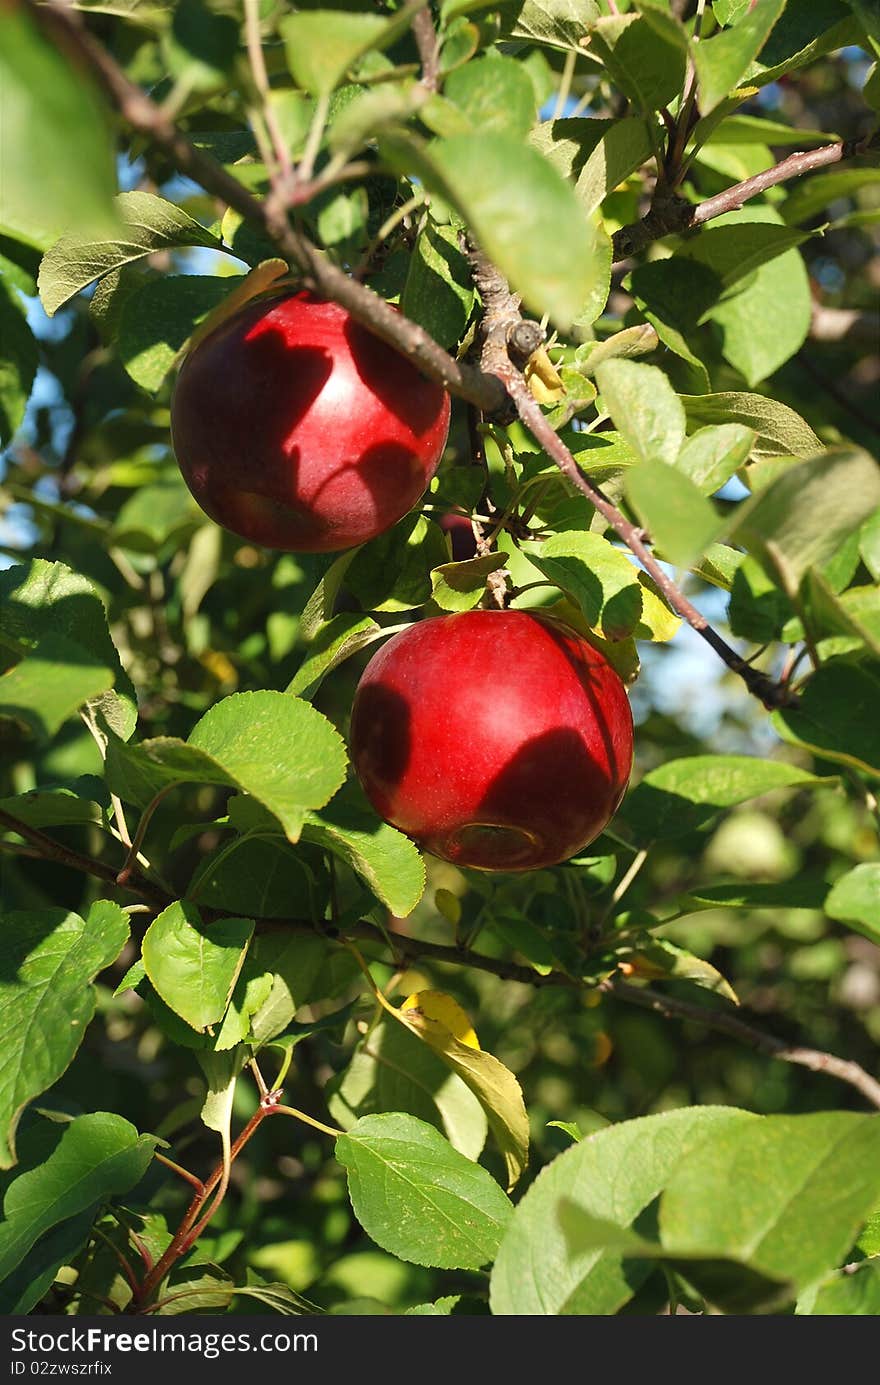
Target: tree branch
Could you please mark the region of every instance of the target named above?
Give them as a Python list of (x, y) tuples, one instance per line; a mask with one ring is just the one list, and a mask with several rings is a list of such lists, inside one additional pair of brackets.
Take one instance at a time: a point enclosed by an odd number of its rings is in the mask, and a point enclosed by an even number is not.
[[(511, 361), (511, 353), (523, 333), (529, 338), (523, 345), (534, 350), (530, 332), (536, 325), (519, 318), (517, 303), (496, 271), (483, 260), (477, 267), (478, 281), (488, 307), (488, 329), (482, 360), (484, 370), (489, 370), (503, 382), (520, 418), (547, 454), (557, 465), (572, 485), (585, 495), (626, 544), (655, 582), (678, 615), (696, 630), (728, 667), (741, 678), (750, 692), (759, 698), (768, 709), (795, 704), (795, 696), (787, 686), (772, 679), (742, 658), (718, 633), (677, 587), (645, 544), (643, 531), (628, 520), (595, 483), (582, 473), (569, 449), (550, 424), (529, 391), (521, 372)], [(493, 276), (498, 282), (493, 288)]]
[[(728, 1035), (769, 1056), (834, 1077), (858, 1090), (869, 1101), (880, 1109), (880, 1084), (857, 1064), (817, 1049), (792, 1045), (756, 1029), (733, 1013), (711, 1009), (611, 978), (598, 984), (598, 990), (626, 1003), (649, 1009), (667, 1018), (691, 1019), (718, 1033)], [(535, 988), (550, 987), (577, 990), (589, 988), (586, 982), (565, 972), (538, 973), (532, 967), (397, 933), (387, 934), (365, 919), (350, 924), (338, 935), (327, 925), (327, 941), (366, 941), (392, 952), (396, 959), (412, 962), (431, 961), (459, 968), (469, 968)], [(46, 858), (55, 860), (109, 883), (116, 883), (115, 871), (101, 863), (72, 851), (0, 810), (0, 823), (32, 842)], [(286, 931), (315, 934), (321, 927), (312, 920), (259, 920), (258, 932)], [(167, 905), (173, 897), (142, 878), (135, 878), (124, 887)], [(202, 1189), (199, 1206), (219, 1179), (219, 1167)]]
[(779, 183), (798, 177), (815, 169), (831, 166), (844, 160), (870, 152), (876, 146), (877, 134), (870, 134), (858, 139), (845, 141), (793, 153), (772, 168), (732, 186), (714, 197), (694, 205), (675, 195), (664, 184), (658, 184), (650, 209), (640, 221), (624, 227), (613, 236), (613, 260), (618, 262), (637, 254), (649, 244), (668, 235), (679, 234), (699, 226), (716, 217), (739, 208), (747, 201)]
[(422, 68), (421, 84), (427, 91), (434, 92), (438, 89), (439, 79), (439, 41), (428, 6), (417, 11), (412, 20), (411, 26), (418, 50)]
[(639, 987), (612, 980), (600, 984), (600, 989), (626, 1002), (652, 1011), (666, 1018), (678, 1018), (697, 1022), (714, 1031), (735, 1038), (761, 1053), (835, 1078), (855, 1088), (874, 1106), (880, 1108), (880, 1084), (858, 1064), (823, 1051), (798, 1045), (793, 1045), (757, 1029), (731, 1012), (708, 1010), (698, 1004), (665, 995), (649, 987)]
[[(115, 869), (101, 862), (73, 850), (56, 841), (37, 829), (18, 820), (13, 816), (0, 809), (0, 826), (14, 832), (33, 845), (44, 859), (52, 860), (112, 885), (120, 886)], [(170, 900), (170, 896), (160, 887), (138, 875), (131, 874), (121, 887), (159, 903), (164, 907)]]
[(384, 341), (409, 357), (425, 374), (491, 415), (504, 405), (504, 391), (499, 381), (466, 363), (457, 361), (435, 343), (430, 335), (365, 286), (336, 266), (290, 222), (286, 211), (272, 199), (261, 202), (213, 158), (196, 148), (144, 91), (129, 80), (110, 54), (90, 35), (73, 12), (52, 0), (45, 5), (25, 0), (36, 19), (67, 52), (93, 72), (127, 124), (161, 148), (179, 172), (184, 173), (267, 233), (288, 261), (300, 271), (307, 286), (337, 302)]

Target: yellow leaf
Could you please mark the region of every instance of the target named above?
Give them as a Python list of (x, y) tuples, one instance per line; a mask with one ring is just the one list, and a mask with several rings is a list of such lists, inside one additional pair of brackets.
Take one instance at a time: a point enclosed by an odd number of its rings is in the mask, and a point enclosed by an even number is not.
[(459, 1043), (480, 1051), (480, 1046), (477, 1037), (465, 1012), (452, 997), (445, 993), (433, 990), (424, 990), (407, 997), (400, 1008), (405, 1011), (416, 1011), (427, 1019), (439, 1022), (450, 1032)]
[(264, 261), (247, 273), (230, 293), (205, 319), (194, 332), (188, 345), (190, 352), (223, 322), (234, 315), (252, 299), (264, 293), (274, 286), (279, 287), (278, 281), (284, 276), (289, 274), (289, 267), (284, 260), (277, 258)]
[(427, 1014), (423, 1008), (412, 1007), (408, 1010), (390, 1010), (396, 1017), (421, 1039), (459, 1076), (475, 1095), (483, 1108), (494, 1138), (504, 1159), (508, 1177), (507, 1190), (511, 1190), (525, 1169), (528, 1157), (529, 1126), (520, 1086), (514, 1075), (493, 1055), (459, 1041), (445, 1024)]
[(562, 379), (556, 370), (545, 348), (541, 346), (529, 358), (524, 368), (524, 378), (534, 398), (541, 404), (555, 404), (565, 398), (566, 392)]

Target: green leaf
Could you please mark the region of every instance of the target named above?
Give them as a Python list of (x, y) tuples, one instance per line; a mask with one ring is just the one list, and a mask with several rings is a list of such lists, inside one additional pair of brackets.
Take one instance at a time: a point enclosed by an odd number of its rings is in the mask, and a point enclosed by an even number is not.
[(380, 152), (403, 171), (416, 174), (434, 191), (456, 208), (469, 225), (482, 248), (533, 311), (547, 314), (563, 329), (568, 327), (591, 297), (602, 276), (601, 257), (597, 257), (598, 231), (588, 222), (573, 190), (538, 152), (508, 134), (492, 133), (475, 140), (472, 135), (461, 135), (424, 146), (409, 138), (381, 139)]
[(195, 905), (185, 900), (170, 904), (151, 924), (143, 938), (143, 960), (147, 976), (163, 1001), (193, 1028), (202, 1032), (222, 1019), (243, 963), (254, 928), (252, 919), (226, 918), (205, 923)]
[(113, 687), (114, 671), (81, 646), (63, 636), (51, 633), (45, 636), (33, 651), (0, 678), (0, 718), (10, 718), (20, 723), (41, 740), (50, 740), (65, 721), (71, 717), (90, 699)]
[(0, 809), (23, 823), (37, 828), (101, 822), (102, 812), (98, 804), (85, 795), (91, 791), (100, 793), (103, 786), (99, 780), (86, 780), (77, 786), (78, 792), (69, 789), (33, 790), (21, 795), (0, 799)]
[(236, 279), (189, 275), (166, 275), (156, 279), (149, 279), (125, 300), (119, 320), (117, 346), (124, 366), (136, 383), (149, 392), (156, 392), (170, 372), (196, 327), (228, 296), (236, 284)]
[[(515, 37), (528, 39), (535, 43), (565, 50), (581, 51), (585, 29), (597, 19), (600, 13), (597, 0), (526, 0), (518, 12), (513, 33)], [(443, 12), (447, 13), (450, 6), (454, 4), (456, 14), (463, 8), (482, 8), (485, 0), (445, 0)]]
[(89, 76), (72, 65), (70, 58), (46, 38), (25, 6), (5, 6), (0, 21), (0, 85), (4, 96), (0, 158), (4, 171), (0, 201), (0, 229), (43, 249), (63, 228), (72, 227), (91, 233), (106, 233), (116, 225), (113, 206), (115, 179), (109, 117)]
[(750, 910), (774, 910), (793, 909), (822, 910), (828, 885), (819, 877), (806, 876), (774, 883), (747, 881), (735, 884), (728, 884), (696, 888), (689, 892), (689, 899), (707, 907), (740, 908)]
[(342, 613), (333, 617), (322, 626), (311, 642), (302, 663), (285, 691), (306, 698), (311, 698), (327, 675), (353, 654), (367, 647), (383, 634), (382, 628), (370, 617), (352, 613)]
[(454, 227), (428, 221), (419, 233), (411, 258), (401, 301), (402, 312), (428, 331), (440, 345), (449, 348), (460, 340), (468, 323), (474, 302), (475, 294), (467, 261), (459, 245), (458, 233)]
[(785, 471), (738, 511), (729, 537), (751, 549), (787, 593), (795, 594), (806, 571), (829, 560), (843, 542), (880, 505), (880, 468), (871, 456), (859, 448), (839, 446)]
[(529, 140), (565, 178), (574, 180), (576, 193), (588, 216), (597, 210), (605, 198), (651, 157), (652, 145), (648, 121), (642, 117), (626, 116), (619, 120), (595, 118), (565, 118), (542, 123), (531, 132)]
[(595, 373), (602, 400), (617, 429), (628, 441), (641, 461), (658, 460), (674, 466), (685, 437), (685, 412), (667, 377), (659, 368), (626, 359), (613, 359), (599, 365)]
[(220, 85), (229, 74), (239, 47), (239, 26), (233, 15), (212, 13), (204, 0), (177, 0), (172, 9), (172, 26), (164, 36), (163, 50), (171, 73), (186, 84), (186, 90), (210, 91)]
[(855, 867), (836, 881), (825, 902), (825, 912), (830, 917), (841, 921), (868, 937), (874, 942), (880, 942), (880, 865), (873, 863), (864, 863)]
[(770, 376), (802, 347), (809, 333), (812, 303), (808, 275), (802, 258), (798, 250), (792, 250), (770, 263), (761, 266), (746, 287), (718, 305), (711, 313), (711, 319), (723, 331), (722, 352), (725, 359), (753, 386)]
[(533, 123), (535, 112), (535, 97), (532, 82), (519, 60), (493, 53), (475, 60), (451, 73), (444, 84), (444, 96), (463, 112), (480, 138), (491, 132), (507, 133), (520, 138), (527, 135)]
[(669, 979), (689, 982), (699, 987), (711, 991), (738, 1006), (739, 1000), (736, 993), (723, 975), (710, 963), (667, 939), (647, 937), (633, 941), (633, 951), (630, 960), (638, 976), (654, 980)]
[(406, 1261), (443, 1268), (477, 1269), (493, 1260), (512, 1211), (508, 1198), (485, 1170), (458, 1152), (431, 1126), (407, 1114), (381, 1114), (364, 1117), (336, 1141), (336, 1156), (346, 1169), (352, 1206), (361, 1225), (379, 1246)]
[(376, 15), (335, 10), (309, 10), (286, 16), (278, 25), (285, 45), (288, 67), (298, 86), (315, 95), (326, 96), (335, 88), (360, 56), (374, 48), (382, 48), (396, 37), (399, 24)]
[(346, 585), (364, 608), (375, 612), (411, 610), (425, 603), (430, 597), (431, 588), (430, 571), (449, 557), (446, 539), (438, 525), (416, 513), (409, 516), (350, 555), (342, 555), (347, 561), (330, 569), (304, 609), (302, 632), (305, 638), (311, 638), (316, 629), (319, 613), (330, 611), (334, 587), (337, 591), (341, 575), (346, 572)]
[(315, 875), (282, 835), (273, 818), (266, 817), (275, 835), (264, 837), (248, 833), (228, 839), (202, 858), (190, 882), (188, 893), (194, 900), (197, 895), (201, 906), (226, 913), (263, 918), (289, 918), (294, 909), (302, 916), (319, 917)]
[(413, 910), (423, 894), (425, 883), (424, 861), (415, 845), (401, 833), (377, 817), (355, 785), (351, 784), (342, 791), (323, 812), (307, 814), (302, 831), (302, 839), (325, 847), (359, 874), (374, 893), (397, 916), (405, 916)]
[(588, 532), (568, 531), (553, 536), (544, 542), (529, 549), (528, 555), (533, 564), (572, 599), (579, 608), (589, 626), (598, 630), (606, 639), (617, 640), (633, 633), (642, 615), (643, 607), (643, 589), (639, 583), (637, 570), (622, 551), (597, 534)]
[[(666, 1251), (735, 1258), (755, 1271), (803, 1288), (841, 1262), (880, 1195), (880, 1124), (870, 1116), (845, 1112), (825, 1112), (818, 1114), (754, 1118), (720, 1130), (690, 1154), (673, 1175), (661, 1197), (659, 1213), (660, 1238)], [(690, 1265), (687, 1273), (700, 1287), (697, 1266)]]
[(93, 1213), (103, 1201), (130, 1190), (140, 1181), (149, 1166), (157, 1141), (155, 1136), (138, 1134), (135, 1128), (120, 1116), (108, 1113), (85, 1114), (63, 1125), (43, 1120), (30, 1126), (22, 1138), (22, 1165), (19, 1171), (3, 1180), (4, 1221), (0, 1225), (0, 1280), (19, 1268), (24, 1257), (47, 1231), (87, 1211)]
[(721, 811), (776, 789), (822, 783), (811, 774), (793, 765), (744, 756), (698, 755), (668, 762), (649, 772), (628, 795), (619, 813), (619, 820), (626, 825), (640, 844), (687, 834), (709, 821)]
[(95, 993), (90, 983), (96, 974), (115, 960), (128, 938), (128, 919), (118, 905), (102, 900), (91, 907), (87, 920), (65, 909), (7, 913), (3, 921), (6, 968), (0, 989), (0, 1167), (8, 1168), (16, 1161), (15, 1132), (23, 1107), (33, 1098), (51, 1086), (68, 1067), (80, 1045), (95, 1008)]
[(785, 740), (812, 750), (816, 755), (863, 771), (880, 778), (880, 727), (877, 716), (877, 708), (880, 697), (880, 663), (858, 665), (836, 660), (828, 663), (813, 673), (801, 690), (798, 707), (781, 709), (773, 713), (774, 727)]
[(611, 1315), (627, 1303), (650, 1272), (650, 1265), (629, 1260), (616, 1248), (594, 1247), (570, 1254), (558, 1213), (565, 1202), (594, 1218), (613, 1220), (614, 1227), (626, 1230), (655, 1199), (678, 1168), (704, 1141), (710, 1149), (727, 1128), (734, 1132), (757, 1118), (733, 1109), (706, 1106), (681, 1109), (617, 1124), (593, 1133), (560, 1155), (542, 1171), (519, 1203), (497, 1255), (491, 1278), (490, 1303), (495, 1315)]
[(618, 15), (598, 19), (590, 28), (590, 50), (601, 59), (613, 80), (638, 110), (645, 113), (661, 109), (680, 93), (684, 83), (687, 61), (687, 42), (684, 29), (669, 16), (654, 12), (640, 15)]
[(60, 1267), (71, 1264), (90, 1238), (94, 1216), (93, 1209), (89, 1207), (86, 1211), (65, 1220), (46, 1232), (0, 1284), (0, 1314), (29, 1314), (44, 1297), (55, 1281)]
[(787, 0), (785, 11), (777, 23), (748, 76), (751, 84), (763, 85), (814, 60), (823, 54), (850, 44), (859, 44), (861, 37), (860, 28), (844, 0)]
[[(309, 933), (277, 933), (257, 936), (252, 945), (242, 971), (240, 986), (254, 987), (260, 1003), (252, 1011), (251, 1034), (257, 1044), (267, 1043), (285, 1031), (300, 1008), (315, 1001), (331, 999), (349, 986), (354, 975), (358, 974), (357, 964), (349, 952), (330, 951), (330, 945), (324, 937)], [(268, 994), (260, 995), (266, 976), (269, 980)]]
[(45, 311), (50, 316), (85, 287), (109, 273), (153, 253), (182, 247), (201, 246), (219, 249), (222, 243), (178, 206), (153, 194), (137, 191), (118, 195), (114, 202), (123, 225), (122, 232), (99, 241), (80, 234), (66, 234), (56, 242), (43, 258), (39, 275), (39, 293)]
[(39, 348), (25, 317), (19, 298), (0, 281), (0, 342), (2, 346), (0, 357), (0, 446), (8, 445), (21, 424), (39, 363)]
[(111, 739), (107, 756), (107, 780), (113, 791), (132, 802), (145, 806), (165, 787), (179, 783), (196, 782), (227, 785), (248, 793), (278, 819), (290, 841), (297, 841), (306, 809), (324, 806), (344, 780), (346, 759), (342, 740), (329, 721), (307, 703), (286, 693), (264, 690), (232, 695), (215, 704), (196, 725), (187, 742), (165, 736), (130, 746)]
[(725, 424), (701, 428), (687, 439), (676, 463), (677, 469), (687, 476), (704, 495), (712, 495), (721, 488), (748, 459), (755, 440), (755, 432), (739, 424)]
[(686, 413), (689, 428), (718, 424), (737, 423), (754, 430), (758, 438), (754, 453), (775, 456), (807, 458), (822, 450), (822, 443), (806, 422), (790, 407), (771, 398), (747, 392), (725, 392), (721, 393), (681, 397)]
[(431, 572), (432, 598), (442, 610), (451, 612), (470, 610), (477, 606), (485, 593), (488, 575), (505, 567), (506, 553), (494, 552), (461, 561), (441, 564)]
[(863, 188), (868, 188), (880, 182), (880, 168), (867, 166), (817, 174), (793, 187), (780, 207), (781, 216), (786, 223), (793, 225), (809, 220), (830, 206), (832, 202), (842, 198), (850, 198)]
[[(131, 735), (136, 715), (136, 697), (110, 636), (103, 601), (96, 586), (88, 579), (61, 563), (38, 558), (9, 568), (0, 574), (0, 646), (18, 657), (33, 655), (47, 640), (49, 650), (67, 651), (66, 661), (111, 669), (116, 688), (114, 713), (120, 734)], [(50, 701), (64, 698), (64, 688), (47, 688), (43, 690)]]
[(667, 560), (683, 567), (690, 566), (719, 536), (723, 523), (713, 506), (688, 477), (674, 467), (651, 459), (627, 473), (625, 486), (627, 497), (642, 524), (649, 532), (653, 542)]
[(406, 1028), (387, 1017), (370, 1029), (358, 1045), (345, 1072), (335, 1084), (328, 1106), (332, 1118), (347, 1129), (361, 1117), (378, 1113), (405, 1112), (435, 1127), (465, 1157), (476, 1160), (482, 1151), (488, 1131), (487, 1119), (480, 1103), (463, 1081), (425, 1044)]
[(516, 1183), (526, 1168), (529, 1146), (529, 1125), (521, 1088), (514, 1074), (492, 1054), (459, 1041), (446, 1025), (425, 1013), (420, 1006), (398, 1008), (385, 1004), (386, 1012), (416, 1034), (461, 1078), (474, 1094), (485, 1111), (492, 1134), (504, 1159), (508, 1178), (508, 1192)]
[(813, 1316), (822, 1315), (831, 1316), (880, 1315), (880, 1264), (868, 1261), (848, 1271), (838, 1273), (821, 1285), (809, 1308), (804, 1310)]
[(773, 27), (785, 8), (786, 0), (758, 0), (757, 4), (741, 17), (735, 27), (693, 45), (693, 58), (699, 83), (699, 107), (703, 116), (716, 107), (744, 78), (764, 45)]
[(115, 520), (112, 533), (114, 544), (135, 552), (156, 553), (169, 541), (180, 543), (196, 528), (204, 524), (204, 518), (176, 467), (173, 474), (166, 475), (157, 483), (140, 487), (121, 506)]

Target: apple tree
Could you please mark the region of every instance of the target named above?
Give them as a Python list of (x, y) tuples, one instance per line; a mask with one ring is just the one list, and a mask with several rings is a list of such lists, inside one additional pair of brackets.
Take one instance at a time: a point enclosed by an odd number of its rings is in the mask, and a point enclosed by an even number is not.
[(0, 730), (4, 961), (0, 978), (0, 1302), (5, 1313), (880, 1314), (880, 856), (880, 481), (876, 445), (880, 24), (871, 0), (305, 0), (8, 1), (0, 10), (3, 170), (0, 206), (0, 399), (2, 524)]

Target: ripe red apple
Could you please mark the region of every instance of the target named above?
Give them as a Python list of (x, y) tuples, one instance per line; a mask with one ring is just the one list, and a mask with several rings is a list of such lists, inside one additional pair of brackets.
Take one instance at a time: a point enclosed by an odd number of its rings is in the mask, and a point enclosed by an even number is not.
[(444, 388), (422, 376), (408, 360), (357, 323), (344, 308), (303, 291), (281, 297), (253, 302), (198, 343), (183, 364), (171, 404), (172, 441), (183, 476), (202, 509), (221, 526), (253, 542), (288, 551), (332, 551), (361, 544), (392, 526), (415, 505), (437, 468), (447, 439), (450, 399)]
[(453, 562), (463, 561), (475, 557), (477, 552), (477, 544), (471, 520), (464, 514), (453, 512), (449, 512), (440, 519), (439, 523), (441, 529), (450, 535)]
[(364, 790), (379, 814), (429, 851), (457, 865), (487, 870), (522, 871), (553, 865), (574, 856), (603, 830), (620, 803), (631, 771), (633, 748), (632, 716), (622, 680), (598, 651), (559, 621), (532, 612), (479, 610), (427, 619), (392, 637), (370, 661), (358, 685), (352, 713), (351, 746), (353, 763)]

